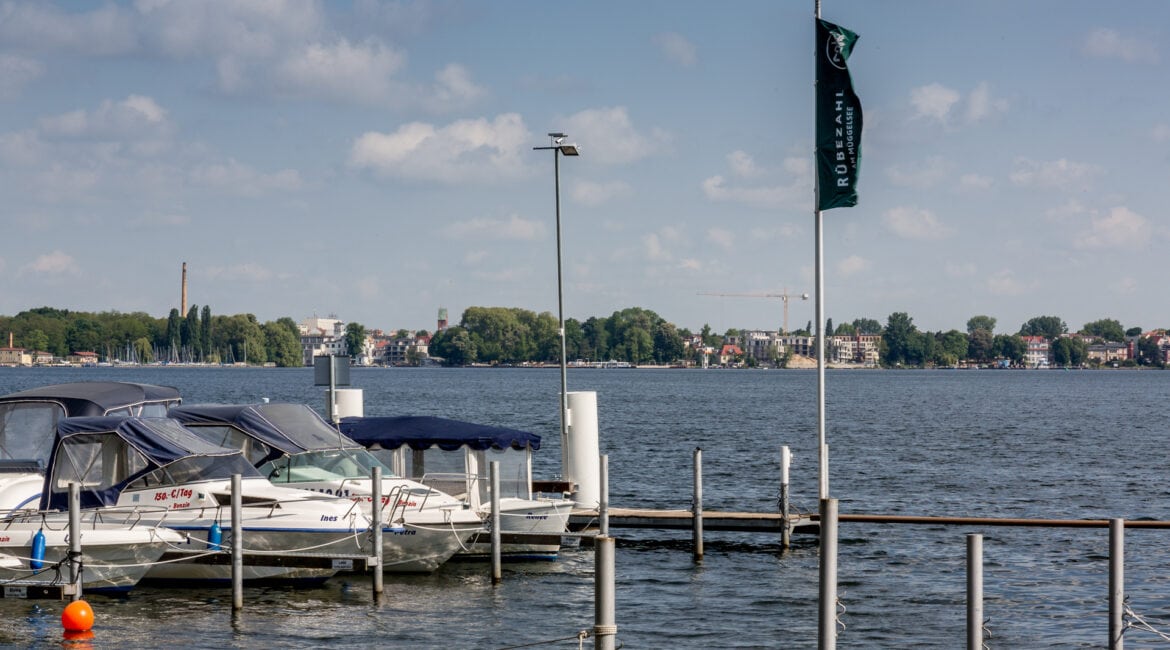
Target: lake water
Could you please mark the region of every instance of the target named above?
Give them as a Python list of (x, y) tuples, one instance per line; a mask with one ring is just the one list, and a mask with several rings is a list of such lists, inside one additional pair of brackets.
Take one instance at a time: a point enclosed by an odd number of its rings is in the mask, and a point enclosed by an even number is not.
[[(1170, 519), (1169, 373), (1153, 371), (1052, 371), (830, 371), (826, 387), (831, 489), (844, 513), (1056, 518)], [(179, 590), (143, 586), (123, 598), (87, 597), (97, 616), (91, 648), (242, 648), (273, 647), (508, 648), (561, 639), (535, 648), (577, 648), (576, 632), (593, 626), (592, 550), (566, 550), (557, 562), (507, 564), (502, 585), (492, 586), (486, 564), (450, 563), (431, 576), (386, 576), (386, 600), (374, 606), (367, 578), (334, 578), (318, 589), (247, 588), (244, 612), (233, 620), (229, 589)], [(1104, 529), (1033, 529), (845, 523), (840, 528), (838, 593), (844, 609), (840, 648), (956, 648), (965, 645), (965, 534), (984, 533), (985, 610), (992, 648), (1105, 647), (1108, 627), (1108, 532)], [(569, 369), (568, 389), (597, 391), (602, 452), (609, 455), (611, 503), (616, 507), (690, 508), (693, 449), (703, 448), (705, 509), (776, 511), (780, 445), (793, 449), (792, 501), (804, 510), (816, 510), (816, 377), (813, 371), (640, 370)], [(618, 642), (628, 648), (814, 648), (817, 634), (817, 554), (814, 540), (797, 538), (794, 550), (784, 553), (771, 535), (707, 532), (704, 564), (692, 564), (689, 532), (619, 530), (616, 561)], [(543, 479), (559, 472), (558, 370), (512, 369), (354, 369), (351, 384), (363, 389), (366, 415), (434, 415), (531, 430), (544, 437), (534, 471)], [(187, 402), (299, 401), (323, 411), (324, 390), (313, 385), (312, 369), (176, 368), (0, 369), (0, 394), (56, 382), (115, 379), (177, 386)], [(1170, 625), (1170, 531), (1126, 531), (1126, 587), (1130, 608), (1168, 633)], [(0, 600), (0, 646), (61, 647), (60, 602)], [(1152, 633), (1133, 630), (1125, 638), (1130, 648), (1161, 643)]]

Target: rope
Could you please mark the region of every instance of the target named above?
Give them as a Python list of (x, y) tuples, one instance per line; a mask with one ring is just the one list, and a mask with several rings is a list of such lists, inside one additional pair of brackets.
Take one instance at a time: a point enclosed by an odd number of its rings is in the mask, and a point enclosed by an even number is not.
[(1137, 629), (1152, 633), (1160, 638), (1164, 641), (1170, 641), (1170, 634), (1165, 633), (1158, 630), (1154, 626), (1131, 609), (1127, 601), (1124, 605), (1125, 609), (1124, 613), (1126, 618), (1131, 618), (1136, 622), (1131, 622), (1126, 620), (1123, 626), (1122, 635), (1124, 636), (1125, 630), (1130, 629)]
[(498, 649), (501, 650), (514, 650), (522, 648), (536, 647), (543, 645), (548, 645), (565, 641), (577, 640), (579, 644), (579, 648), (582, 647), (584, 640), (590, 636), (590, 630), (582, 630), (573, 636), (554, 639), (539, 641), (525, 644), (508, 646)]

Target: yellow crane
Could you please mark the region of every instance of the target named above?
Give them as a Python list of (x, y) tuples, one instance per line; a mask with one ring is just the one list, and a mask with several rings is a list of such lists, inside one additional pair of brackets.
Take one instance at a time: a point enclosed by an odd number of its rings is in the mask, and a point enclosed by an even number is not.
[(790, 294), (786, 288), (780, 293), (738, 293), (716, 292), (698, 292), (698, 295), (716, 296), (723, 297), (742, 297), (765, 298), (780, 298), (783, 302), (783, 326), (782, 335), (786, 336), (788, 333), (788, 309), (790, 299), (795, 298), (807, 301), (810, 297), (808, 293)]

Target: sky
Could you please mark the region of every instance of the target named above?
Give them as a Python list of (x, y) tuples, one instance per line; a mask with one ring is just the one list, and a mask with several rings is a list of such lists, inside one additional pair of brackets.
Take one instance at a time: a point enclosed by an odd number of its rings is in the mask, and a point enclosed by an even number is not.
[[(441, 307), (455, 324), (468, 306), (513, 307), (558, 314), (557, 197), (560, 205), (564, 316), (581, 320), (631, 307), (649, 308), (682, 329), (780, 328), (786, 294), (791, 330), (813, 319), (816, 268), (813, 199), (814, 82), (813, 1), (782, 1), (348, 2), (240, 1), (0, 2), (0, 315), (43, 306), (82, 311), (144, 312), (160, 318), (181, 305), (181, 265), (188, 263), (188, 302), (221, 314), (252, 313), (261, 321), (331, 316), (372, 329), (433, 329)], [(822, 17), (860, 34), (848, 64), (865, 114), (857, 206), (824, 211), (824, 314), (838, 323), (905, 312), (922, 331), (962, 330), (975, 314), (997, 319), (996, 333), (1013, 333), (1034, 316), (1059, 316), (1073, 330), (1102, 318), (1145, 329), (1170, 326), (1165, 294), (1170, 238), (1170, 2), (1137, 0), (1123, 4), (1066, 0), (823, 1)], [(549, 132), (565, 132), (581, 154), (554, 162)]]

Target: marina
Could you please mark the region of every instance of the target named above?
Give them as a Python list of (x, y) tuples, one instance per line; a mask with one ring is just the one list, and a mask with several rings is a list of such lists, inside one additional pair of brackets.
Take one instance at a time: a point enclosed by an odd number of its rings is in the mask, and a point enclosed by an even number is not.
[[(1158, 372), (830, 372), (829, 380), (848, 400), (833, 397), (835, 486), (842, 495), (840, 561), (843, 647), (955, 647), (964, 636), (964, 534), (983, 532), (988, 625), (999, 647), (1102, 647), (1107, 630), (1108, 534), (1105, 528), (1024, 528), (988, 525), (973, 518), (1127, 520), (1126, 580), (1130, 606), (1148, 620), (1170, 619), (1164, 547), (1167, 532), (1136, 527), (1170, 518), (1159, 480), (1169, 460), (1161, 440), (1169, 422), (1155, 395), (1165, 395), (1170, 377)], [(584, 546), (563, 549), (556, 561), (505, 563), (503, 580), (494, 586), (484, 562), (449, 562), (430, 575), (387, 576), (384, 604), (372, 606), (369, 577), (336, 577), (312, 588), (246, 587), (243, 618), (233, 625), (228, 590), (143, 587), (118, 600), (94, 595), (96, 647), (156, 647), (177, 630), (165, 621), (175, 612), (206, 633), (206, 647), (273, 645), (292, 647), (505, 647), (571, 637), (550, 647), (577, 647), (574, 634), (593, 625), (593, 552)], [(808, 440), (816, 417), (807, 399), (812, 373), (636, 370), (626, 373), (569, 372), (570, 385), (597, 391), (602, 451), (608, 455), (612, 515), (624, 508), (678, 511), (683, 526), (693, 498), (692, 450), (703, 447), (704, 523), (719, 511), (777, 513), (779, 447), (792, 446), (792, 512), (815, 512)], [(707, 530), (703, 563), (693, 563), (691, 530), (622, 528), (615, 515), (618, 641), (629, 647), (815, 647), (817, 558), (814, 536), (794, 535), (792, 549), (783, 552), (777, 534)], [(353, 384), (364, 388), (367, 415), (423, 414), (499, 424), (545, 433), (544, 445), (534, 456), (534, 477), (554, 479), (559, 467), (556, 410), (558, 379), (552, 370), (355, 370)], [(308, 370), (96, 368), (0, 371), (0, 392), (81, 379), (113, 379), (179, 386), (187, 402), (286, 401), (321, 406), (325, 397)], [(0, 642), (27, 647), (59, 647), (58, 610), (44, 601), (3, 600)], [(958, 524), (900, 525), (849, 519), (864, 512), (907, 517), (972, 517)], [(1132, 632), (1131, 645), (1157, 638)], [(450, 626), (461, 617), (479, 622), (473, 626)], [(733, 418), (725, 405), (741, 405)]]

